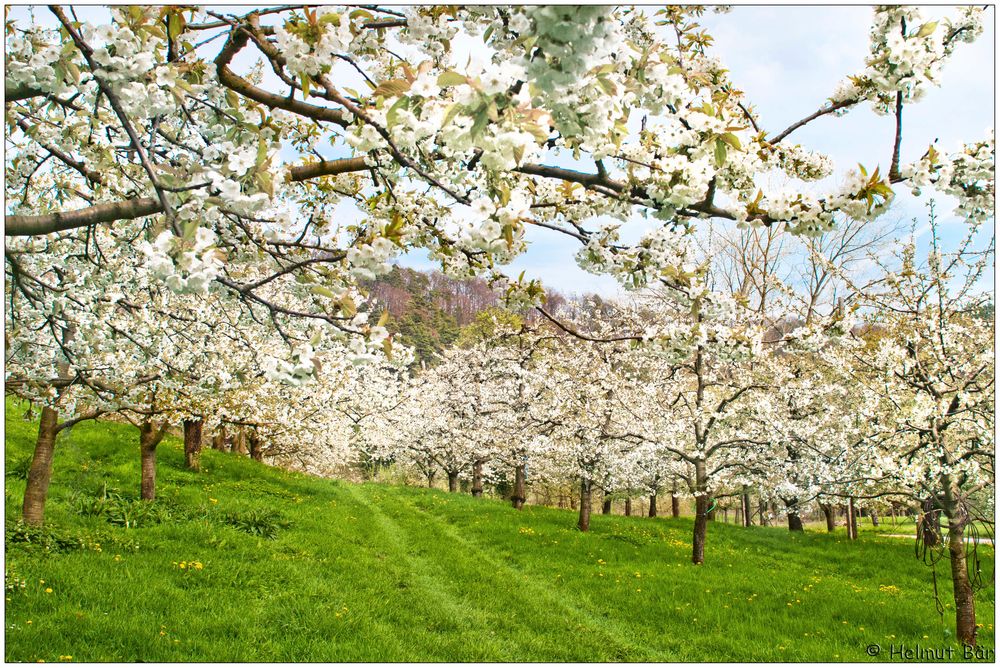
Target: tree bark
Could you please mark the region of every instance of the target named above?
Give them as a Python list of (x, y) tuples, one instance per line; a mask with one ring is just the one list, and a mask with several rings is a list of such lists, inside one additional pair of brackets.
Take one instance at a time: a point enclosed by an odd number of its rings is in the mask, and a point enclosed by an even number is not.
[(879, 518), (877, 510), (871, 509), (869, 513), (873, 527), (879, 527)]
[(657, 495), (654, 493), (649, 496), (649, 505), (648, 516), (652, 518), (657, 517)]
[(156, 461), (156, 447), (162, 439), (164, 432), (164, 426), (156, 427), (149, 420), (140, 425), (141, 484), (141, 500), (155, 500)]
[(217, 429), (212, 440), (212, 449), (225, 452), (226, 448), (226, 430), (224, 425), (220, 425)]
[(234, 435), (231, 450), (239, 454), (245, 455), (249, 455), (249, 450), (247, 446), (247, 431), (245, 427), (240, 427), (236, 434)]
[(744, 491), (742, 498), (743, 520), (743, 526), (748, 527), (752, 526), (752, 513), (750, 496), (748, 492)]
[(804, 532), (804, 529), (802, 520), (798, 513), (798, 499), (791, 499), (789, 500), (785, 500), (789, 531), (795, 531)]
[(671, 514), (674, 519), (680, 517), (680, 508), (679, 499), (675, 493), (671, 493)]
[(836, 527), (834, 510), (831, 504), (819, 504), (824, 514), (826, 522), (827, 531), (831, 533), (835, 531)]
[(857, 531), (857, 520), (855, 504), (853, 497), (850, 497), (848, 502), (846, 522), (848, 537), (851, 540), (857, 540), (858, 536)]
[(448, 479), (448, 484), (449, 492), (453, 493), (458, 491), (459, 474), (458, 471), (447, 471)]
[(23, 520), (28, 525), (39, 526), (44, 522), (44, 513), (48, 490), (51, 478), (55, 444), (57, 433), (58, 412), (53, 408), (43, 405), (36, 443), (27, 480), (22, 509)]
[(700, 493), (695, 499), (695, 518), (693, 539), (692, 562), (697, 565), (704, 564), (704, 554), (707, 531), (708, 512), (709, 501), (707, 493)]
[(932, 498), (928, 498), (923, 501), (922, 508), (923, 514), (921, 516), (918, 529), (921, 533), (923, 543), (928, 547), (933, 547), (939, 544), (942, 540), (940, 518), (940, 510), (936, 508), (936, 504)]
[(612, 500), (606, 492), (605, 493), (603, 498), (602, 509), (602, 514), (606, 515), (610, 515), (612, 510)]
[(977, 640), (977, 633), (974, 596), (969, 576), (964, 538), (965, 528), (965, 519), (949, 517), (950, 526), (948, 540), (948, 546), (951, 566), (956, 616), (956, 636), (959, 641), (968, 646), (976, 646)]
[(582, 478), (580, 490), (580, 504), (578, 526), (579, 530), (583, 532), (589, 531), (591, 510), (591, 482)]
[(263, 462), (263, 453), (264, 455), (263, 443), (258, 434), (253, 430), (249, 435), (248, 439), (249, 445), (249, 452), (250, 456), (254, 461)]
[(526, 465), (522, 463), (515, 467), (515, 478), (514, 487), (511, 498), (512, 504), (514, 508), (519, 510), (523, 508), (526, 498)]
[(631, 497), (626, 497), (625, 502), (625, 516), (632, 516), (632, 501)]
[(195, 420), (185, 420), (183, 424), (184, 438), (185, 465), (189, 470), (200, 471), (200, 455), (202, 444), (203, 419), (199, 418)]
[(480, 460), (476, 460), (473, 465), (473, 473), (471, 493), (474, 498), (481, 498), (483, 494), (483, 483), (482, 472), (483, 462)]

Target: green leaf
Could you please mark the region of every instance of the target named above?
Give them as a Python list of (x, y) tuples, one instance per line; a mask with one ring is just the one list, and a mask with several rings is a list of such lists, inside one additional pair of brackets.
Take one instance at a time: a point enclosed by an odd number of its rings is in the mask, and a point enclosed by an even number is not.
[(266, 141), (263, 136), (259, 136), (255, 165), (259, 168), (267, 158), (267, 154), (268, 146)]
[(350, 318), (357, 314), (357, 306), (353, 299), (349, 295), (345, 295), (340, 304), (340, 309), (343, 315)]
[(513, 229), (512, 225), (508, 224), (503, 226), (502, 231), (503, 236), (506, 242), (509, 249), (513, 247)]
[(266, 192), (269, 196), (274, 197), (275, 191), (272, 173), (265, 169), (259, 169), (255, 175), (255, 180), (259, 188), (262, 192)]
[(445, 87), (459, 85), (467, 83), (468, 79), (466, 76), (454, 71), (447, 71), (438, 76), (437, 85), (441, 87)]
[(727, 132), (720, 136), (721, 140), (725, 142), (735, 150), (739, 151), (742, 150), (741, 144), (737, 136), (731, 132)]
[(337, 299), (337, 294), (328, 288), (324, 286), (318, 285), (314, 285), (312, 288), (312, 292), (333, 299)]
[(725, 142), (720, 139), (716, 139), (714, 155), (717, 165), (720, 167), (725, 164), (727, 157), (727, 146)]
[(604, 91), (609, 95), (615, 95), (617, 92), (617, 88), (614, 83), (605, 77), (601, 76), (598, 76), (598, 82)]
[(381, 314), (376, 326), (379, 327), (384, 327), (388, 321), (390, 315), (388, 310), (386, 309)]
[(411, 83), (405, 79), (394, 79), (382, 82), (373, 90), (373, 96), (388, 97), (395, 97), (403, 94), (410, 89)]
[(521, 126), (523, 130), (524, 130), (531, 134), (539, 143), (543, 143), (547, 141), (550, 135), (550, 133), (547, 127), (543, 127), (535, 123), (529, 122)]
[(170, 12), (168, 15), (168, 35), (171, 41), (172, 40), (176, 39), (183, 30), (184, 26), (184, 19), (180, 12)]
[(400, 111), (409, 108), (410, 98), (405, 96), (402, 96), (391, 106), (386, 115), (386, 127), (391, 128), (398, 123), (398, 115)]
[(303, 99), (309, 97), (311, 84), (311, 79), (308, 75), (304, 74), (300, 74), (300, 83), (303, 93)]
[(923, 24), (914, 36), (914, 37), (919, 38), (927, 37), (934, 32), (938, 24), (938, 21), (932, 21)]
[(523, 160), (525, 148), (523, 144), (517, 144), (514, 148), (513, 155), (517, 164), (520, 165)]
[(442, 129), (448, 126), (452, 120), (456, 117), (459, 112), (463, 110), (463, 106), (456, 103), (451, 105), (445, 115), (444, 119), (442, 123)]
[(479, 109), (474, 118), (473, 124), (470, 129), (470, 133), (473, 139), (477, 138), (481, 135), (489, 120), (487, 108), (484, 106)]

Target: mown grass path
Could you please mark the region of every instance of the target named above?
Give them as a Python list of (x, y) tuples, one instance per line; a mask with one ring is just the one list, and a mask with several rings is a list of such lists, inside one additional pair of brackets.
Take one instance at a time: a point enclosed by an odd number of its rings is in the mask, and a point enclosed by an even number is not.
[[(14, 526), (24, 485), (18, 474), (31, 450), (34, 424), (20, 418), (23, 409), (8, 402), (6, 445), (7, 578), (5, 658), (9, 661), (516, 661), (870, 660), (864, 650), (871, 643), (945, 647), (953, 643), (951, 609), (941, 619), (935, 611), (930, 569), (914, 558), (910, 542), (866, 532), (852, 544), (842, 532), (793, 535), (782, 529), (710, 524), (705, 566), (689, 564), (691, 520), (594, 516), (590, 534), (576, 532), (573, 512), (534, 507), (517, 512), (503, 502), (432, 490), (323, 480), (272, 469), (234, 455), (205, 451), (201, 474), (183, 470), (183, 455), (175, 438), (161, 444), (158, 498), (152, 510), (131, 499), (138, 493), (138, 444), (133, 428), (105, 423), (77, 425), (58, 445), (45, 532), (30, 534)], [(992, 584), (977, 595), (983, 648), (994, 647)], [(938, 567), (941, 602), (951, 604), (946, 569)], [(980, 546), (986, 580), (993, 576), (993, 549)]]

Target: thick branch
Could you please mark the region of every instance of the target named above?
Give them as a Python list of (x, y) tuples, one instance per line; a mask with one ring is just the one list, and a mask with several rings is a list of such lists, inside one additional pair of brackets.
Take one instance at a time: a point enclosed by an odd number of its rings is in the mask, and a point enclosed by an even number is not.
[[(5, 236), (25, 236), (42, 235), (72, 229), (122, 220), (138, 218), (164, 212), (163, 207), (157, 199), (147, 197), (123, 202), (104, 203), (73, 211), (41, 215), (21, 215), (5, 216)], [(363, 157), (357, 157), (311, 163), (290, 168), (288, 180), (298, 182), (329, 175), (366, 170), (367, 166)]]
[(341, 110), (321, 107), (303, 102), (290, 97), (283, 97), (257, 87), (233, 72), (229, 66), (234, 56), (248, 44), (248, 37), (243, 28), (235, 28), (231, 33), (226, 43), (215, 60), (217, 75), (223, 85), (248, 98), (272, 108), (278, 108), (316, 120), (330, 122), (346, 128), (350, 124)]
[(158, 199), (146, 197), (122, 202), (103, 203), (79, 210), (42, 215), (14, 215), (5, 217), (5, 236), (25, 236), (42, 235), (66, 230), (112, 222), (118, 220), (138, 218), (164, 212)]
[(5, 90), (4, 99), (5, 103), (15, 102), (45, 95), (43, 91), (25, 86), (10, 86), (5, 83)]

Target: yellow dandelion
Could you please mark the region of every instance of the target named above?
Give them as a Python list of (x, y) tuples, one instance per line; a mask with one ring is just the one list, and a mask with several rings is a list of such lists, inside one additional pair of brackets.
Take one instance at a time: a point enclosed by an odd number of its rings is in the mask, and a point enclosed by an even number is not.
[(45, 589), (45, 593), (47, 593), (51, 594), (53, 591), (53, 589), (49, 587)]

